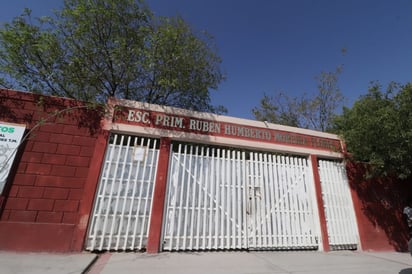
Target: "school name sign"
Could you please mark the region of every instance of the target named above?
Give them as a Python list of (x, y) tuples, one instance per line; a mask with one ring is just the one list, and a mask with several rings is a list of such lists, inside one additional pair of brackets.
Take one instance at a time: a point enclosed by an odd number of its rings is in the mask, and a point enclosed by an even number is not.
[(116, 110), (114, 114), (114, 122), (168, 130), (213, 136), (217, 136), (249, 140), (272, 143), (290, 145), (320, 149), (329, 150), (337, 152), (341, 152), (341, 145), (339, 140), (301, 134), (292, 132), (232, 123), (212, 120), (213, 119), (203, 119), (180, 115), (173, 115), (154, 111), (131, 108), (123, 108), (120, 110)]

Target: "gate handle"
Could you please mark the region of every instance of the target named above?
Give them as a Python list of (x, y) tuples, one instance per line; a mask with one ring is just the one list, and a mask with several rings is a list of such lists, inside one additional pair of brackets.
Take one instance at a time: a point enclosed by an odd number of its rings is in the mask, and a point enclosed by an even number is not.
[(247, 207), (246, 212), (247, 215), (251, 215), (251, 203), (252, 197), (249, 197), (249, 199), (247, 203)]

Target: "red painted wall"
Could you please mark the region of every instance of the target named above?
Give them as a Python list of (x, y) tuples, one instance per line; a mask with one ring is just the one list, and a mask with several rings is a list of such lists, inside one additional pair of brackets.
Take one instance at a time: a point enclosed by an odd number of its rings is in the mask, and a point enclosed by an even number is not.
[[(101, 118), (98, 111), (85, 109), (79, 102), (67, 99), (51, 97), (44, 97), (30, 93), (24, 93), (0, 89), (0, 121), (26, 124), (27, 131), (35, 128), (26, 141), (22, 143), (15, 161), (15, 165), (10, 174), (1, 198), (2, 202), (0, 206), (0, 249), (5, 250), (30, 251), (55, 251), (64, 252), (81, 250), (84, 236), (85, 229), (79, 231), (79, 226), (83, 227), (87, 226), (88, 217), (94, 196), (98, 174), (100, 166), (91, 168), (92, 160), (100, 161), (94, 158), (96, 141), (99, 135)], [(51, 114), (66, 108), (73, 109), (56, 117)], [(86, 225), (83, 224), (85, 220), (83, 215), (86, 215)], [(85, 200), (85, 190), (88, 195)], [(38, 122), (42, 120), (49, 119), (44, 122)], [(104, 157), (102, 152), (99, 157)]]
[(362, 164), (355, 164), (349, 161), (347, 164), (347, 174), (351, 186), (353, 199), (357, 218), (362, 250), (381, 251), (407, 251), (408, 233), (405, 216), (403, 214), (403, 209), (412, 199), (412, 182), (408, 181), (403, 181), (388, 177), (365, 179), (365, 175), (367, 172), (367, 167)]

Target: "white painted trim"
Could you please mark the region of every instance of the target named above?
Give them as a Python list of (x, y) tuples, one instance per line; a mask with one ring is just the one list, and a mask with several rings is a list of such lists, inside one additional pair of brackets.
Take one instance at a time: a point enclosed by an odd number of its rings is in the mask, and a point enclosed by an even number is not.
[(142, 127), (134, 125), (120, 124), (109, 124), (104, 127), (105, 130), (124, 133), (135, 134), (137, 133), (143, 136), (152, 137), (168, 137), (174, 140), (192, 142), (196, 142), (212, 144), (245, 148), (250, 149), (258, 149), (266, 151), (275, 151), (300, 155), (309, 155), (313, 154), (327, 158), (339, 159), (342, 158), (342, 154), (338, 152), (334, 152), (326, 150), (305, 148), (291, 145), (282, 145), (273, 143), (249, 141), (240, 139), (206, 135), (174, 131), (170, 130), (146, 127)]
[(333, 140), (339, 140), (342, 144), (341, 140), (337, 135), (323, 132), (280, 125), (264, 122), (206, 113), (186, 110), (178, 108), (145, 103), (121, 99), (117, 99), (109, 98), (108, 103), (110, 113), (106, 117), (103, 127), (106, 130), (133, 134), (137, 133), (149, 137), (168, 137), (178, 141), (199, 142), (212, 144), (238, 147), (252, 149), (258, 149), (266, 151), (277, 151), (283, 153), (290, 153), (300, 155), (308, 155), (313, 154), (327, 158), (339, 159), (343, 157), (342, 153), (319, 149), (309, 148), (291, 145), (284, 145), (265, 142), (252, 141), (243, 139), (208, 135), (177, 131), (148, 127), (144, 127), (113, 122), (114, 107), (117, 105), (131, 108), (135, 108), (150, 111), (183, 116), (200, 119), (205, 119), (220, 122), (238, 124), (244, 126), (256, 127), (264, 129), (283, 131), (305, 135), (313, 137), (327, 138)]
[(229, 116), (218, 115), (214, 114), (187, 110), (173, 107), (157, 105), (122, 99), (118, 99), (110, 98), (108, 104), (112, 106), (119, 105), (127, 107), (136, 108), (145, 110), (185, 116), (201, 119), (206, 119), (220, 122), (224, 122), (237, 124), (247, 126), (257, 127), (265, 129), (270, 129), (284, 131), (317, 137), (327, 138), (336, 140), (340, 140), (339, 136), (335, 134), (328, 133), (307, 129), (293, 127), (275, 124), (267, 122), (238, 118)]

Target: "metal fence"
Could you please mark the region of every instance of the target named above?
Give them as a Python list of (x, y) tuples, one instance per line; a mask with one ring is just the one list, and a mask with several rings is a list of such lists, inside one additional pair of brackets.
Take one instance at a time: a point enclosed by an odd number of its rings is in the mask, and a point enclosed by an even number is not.
[[(171, 148), (163, 229), (162, 250), (225, 250), (248, 249), (317, 249), (320, 245), (320, 227), (311, 164), (306, 157), (286, 155), (264, 152), (252, 152), (231, 148), (173, 142)], [(111, 134), (104, 161), (86, 241), (86, 250), (140, 250), (145, 248), (147, 241), (156, 171), (159, 154), (159, 140), (121, 134)], [(320, 160), (318, 164), (325, 210), (329, 240), (332, 249), (351, 249), (357, 247), (358, 237), (353, 206), (344, 165), (336, 161)]]
[(246, 193), (243, 182), (245, 177), (245, 152), (227, 149), (184, 144), (174, 144), (174, 151), (171, 156), (171, 167), (169, 171), (168, 194), (166, 209), (166, 219), (163, 250), (202, 250), (235, 249), (245, 248), (247, 244), (247, 235), (244, 221), (246, 212), (244, 202)]
[(148, 233), (148, 227), (151, 211), (154, 182), (158, 158), (158, 140), (117, 134), (112, 134), (107, 149), (96, 196), (93, 212), (86, 241), (86, 250), (129, 250), (142, 249), (146, 244)]
[(335, 161), (325, 160), (319, 160), (319, 172), (325, 211), (329, 242), (330, 246), (332, 250), (347, 249), (356, 249), (359, 241), (356, 219), (348, 181), (344, 163)]
[(168, 193), (166, 208), (163, 250), (216, 250), (239, 249), (315, 249), (319, 246), (318, 220), (314, 204), (313, 178), (305, 158), (289, 156), (283, 156), (267, 153), (246, 152), (234, 149), (188, 144), (174, 144), (169, 172)]
[(284, 156), (265, 153), (250, 153), (249, 168), (249, 200), (250, 206), (248, 206), (249, 228), (249, 248), (258, 249), (314, 249), (318, 248), (319, 240), (319, 222), (316, 214), (315, 199), (315, 195), (313, 187), (313, 178), (309, 168), (306, 158), (291, 156)]

